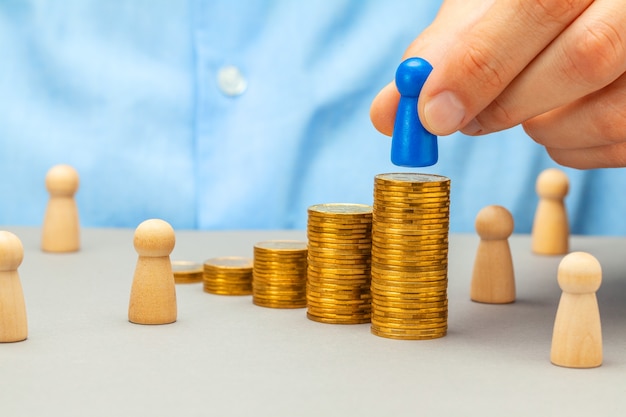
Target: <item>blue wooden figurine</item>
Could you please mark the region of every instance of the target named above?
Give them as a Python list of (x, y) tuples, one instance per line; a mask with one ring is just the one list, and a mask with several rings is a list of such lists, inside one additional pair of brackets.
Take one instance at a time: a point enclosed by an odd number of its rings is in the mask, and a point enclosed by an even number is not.
[(392, 138), (391, 160), (393, 164), (406, 167), (422, 167), (434, 165), (438, 159), (437, 136), (427, 131), (423, 126), (419, 118), (417, 110), (417, 101), (423, 85), (432, 70), (432, 66), (422, 58), (409, 58), (402, 62), (397, 69), (395, 79), (396, 86), (401, 95), (397, 111)]

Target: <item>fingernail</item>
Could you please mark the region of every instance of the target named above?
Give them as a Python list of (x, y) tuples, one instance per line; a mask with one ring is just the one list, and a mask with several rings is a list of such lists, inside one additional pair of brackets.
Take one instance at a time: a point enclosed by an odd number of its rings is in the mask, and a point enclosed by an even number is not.
[(440, 93), (427, 102), (424, 108), (425, 123), (428, 129), (437, 134), (449, 134), (454, 132), (459, 129), (462, 122), (465, 116), (465, 109), (459, 99), (452, 93), (448, 91)]
[(474, 118), (465, 126), (460, 130), (465, 134), (470, 135), (476, 135), (480, 134), (483, 130), (483, 126), (480, 124), (476, 118)]

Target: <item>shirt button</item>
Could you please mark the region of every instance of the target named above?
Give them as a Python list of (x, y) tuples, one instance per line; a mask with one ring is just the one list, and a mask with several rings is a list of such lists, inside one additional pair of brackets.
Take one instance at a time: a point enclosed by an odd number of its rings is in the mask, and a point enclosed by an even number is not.
[(247, 82), (244, 76), (236, 66), (225, 66), (220, 68), (217, 74), (217, 80), (218, 86), (222, 93), (228, 96), (238, 96), (244, 93), (247, 87)]

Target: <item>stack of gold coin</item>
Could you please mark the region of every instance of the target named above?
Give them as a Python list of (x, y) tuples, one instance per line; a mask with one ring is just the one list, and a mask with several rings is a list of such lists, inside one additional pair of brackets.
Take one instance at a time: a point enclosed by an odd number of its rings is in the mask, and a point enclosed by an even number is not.
[(260, 306), (275, 308), (301, 308), (306, 307), (307, 248), (306, 242), (283, 240), (274, 240), (257, 243), (254, 247), (253, 288), (253, 303)]
[(372, 276), (371, 281), (372, 303), (372, 333), (379, 336), (397, 339), (431, 339), (445, 336), (447, 329), (448, 306), (447, 301), (447, 277), (450, 180), (442, 176), (412, 173), (379, 174), (375, 178), (372, 235)]
[(307, 316), (311, 320), (327, 323), (340, 324), (353, 324), (370, 322), (371, 312), (371, 301), (370, 288), (372, 207), (368, 205), (335, 203), (337, 204), (320, 204), (309, 207), (307, 228), (308, 250)]
[(202, 282), (203, 276), (203, 269), (202, 264), (194, 262), (188, 261), (172, 261), (171, 264), (175, 282), (177, 284), (199, 283)]
[(203, 288), (205, 292), (222, 295), (248, 295), (252, 293), (253, 263), (251, 259), (243, 257), (217, 257), (205, 261), (203, 273)]

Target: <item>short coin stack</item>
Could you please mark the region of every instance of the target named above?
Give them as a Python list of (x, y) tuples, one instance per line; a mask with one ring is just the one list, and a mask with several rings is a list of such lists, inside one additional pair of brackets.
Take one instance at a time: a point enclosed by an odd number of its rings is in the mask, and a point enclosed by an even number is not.
[(448, 308), (447, 301), (447, 276), (450, 180), (442, 176), (412, 173), (394, 174), (380, 174), (375, 177), (372, 236), (372, 277), (371, 281), (372, 303), (372, 333), (379, 336), (397, 339), (430, 339), (446, 336)]
[(181, 284), (198, 283), (202, 282), (203, 278), (203, 268), (202, 264), (194, 262), (188, 261), (172, 261), (171, 264), (175, 282), (177, 284)]
[(340, 324), (353, 324), (370, 322), (371, 314), (371, 298), (370, 291), (372, 207), (368, 205), (335, 203), (337, 204), (320, 204), (309, 207), (307, 228), (308, 250), (307, 316), (311, 320), (327, 323)]
[(283, 240), (274, 240), (257, 243), (254, 247), (253, 288), (253, 304), (261, 306), (275, 308), (301, 308), (306, 307), (307, 252), (307, 242)]
[(252, 293), (252, 286), (253, 264), (251, 259), (243, 257), (218, 257), (207, 260), (204, 264), (203, 281), (203, 288), (205, 292), (222, 295), (248, 295)]

